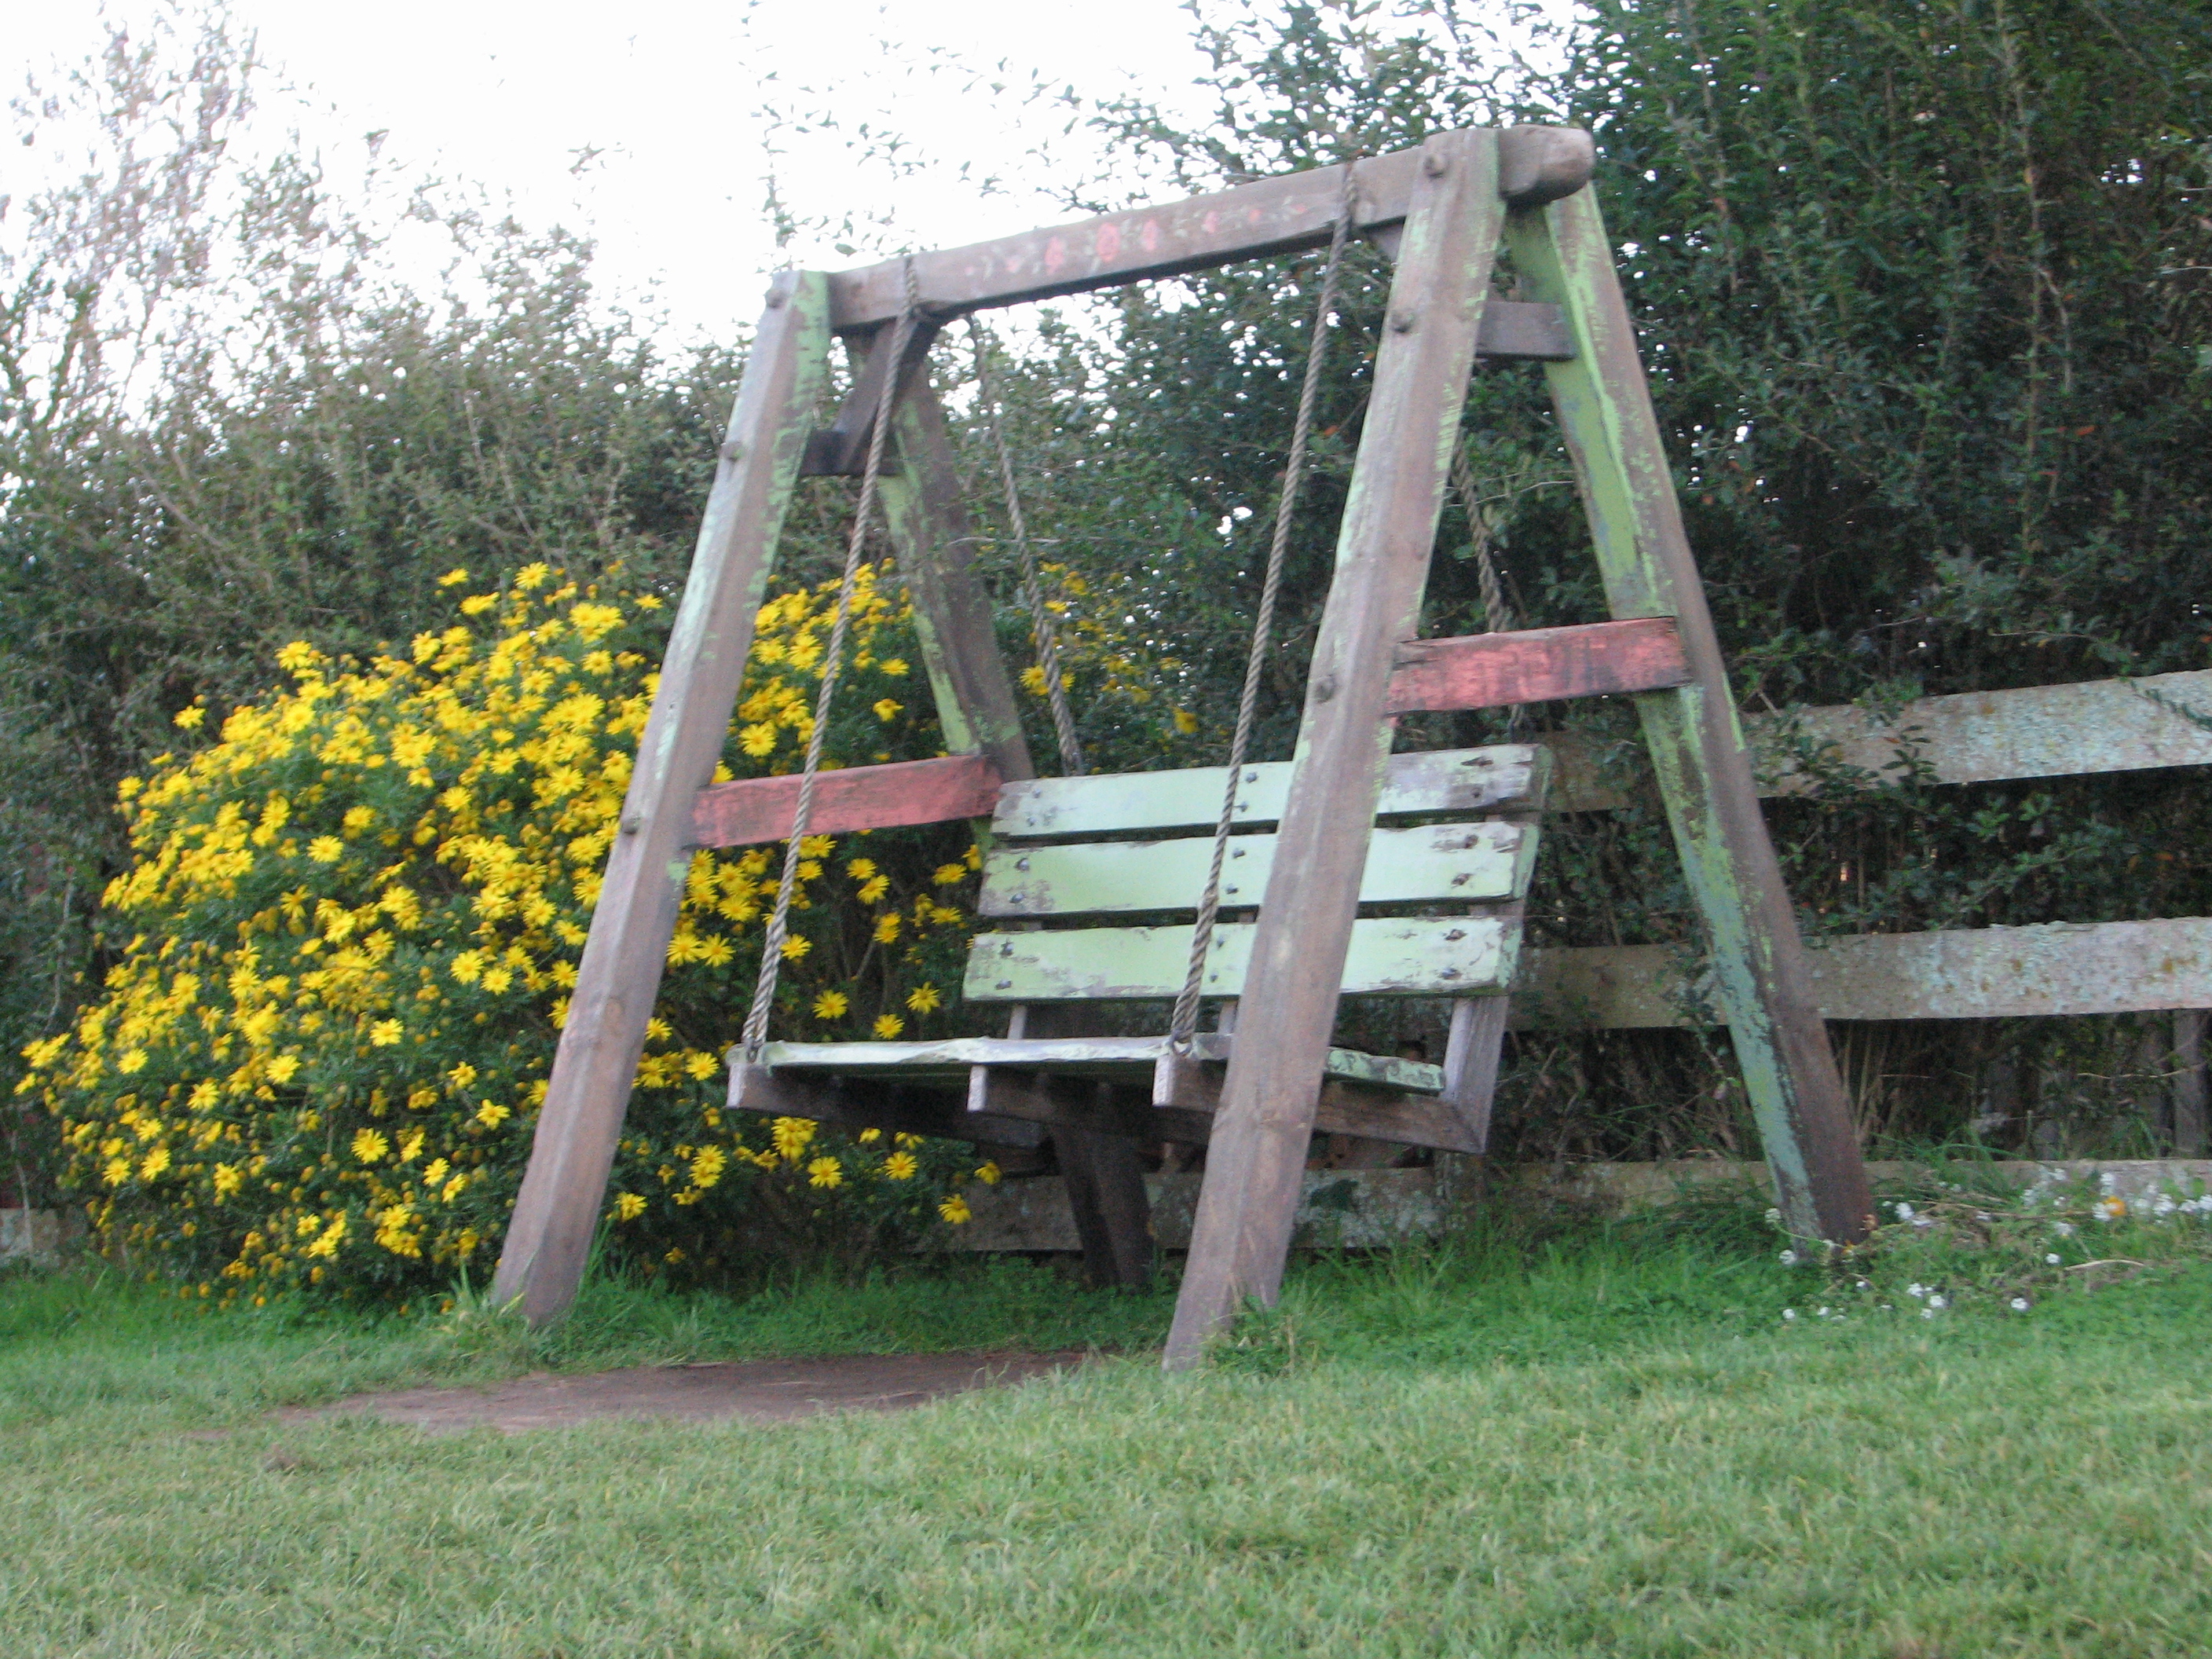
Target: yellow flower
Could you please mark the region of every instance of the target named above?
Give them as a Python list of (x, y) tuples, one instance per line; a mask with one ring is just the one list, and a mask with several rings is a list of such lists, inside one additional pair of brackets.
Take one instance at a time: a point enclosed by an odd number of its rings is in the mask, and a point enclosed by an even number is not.
[(448, 588), (467, 581), (470, 574), (465, 568), (456, 568), (438, 579), (436, 585), (441, 588)]
[(994, 1162), (988, 1161), (975, 1170), (975, 1178), (988, 1185), (996, 1185), (1002, 1177), (1002, 1170)]
[(2120, 1219), (2128, 1213), (2128, 1206), (2125, 1200), (2117, 1195), (2108, 1195), (2100, 1200), (2095, 1208), (2107, 1219)]
[(880, 1129), (872, 1127), (859, 1131), (855, 1138), (863, 1145), (872, 1145), (879, 1141), (883, 1133)]
[(494, 608), (497, 602), (495, 595), (480, 594), (469, 597), (462, 601), (459, 608), (464, 615), (471, 617), (480, 615)]
[(1043, 668), (1034, 665), (1024, 669), (1019, 678), (1024, 688), (1037, 696), (1044, 695), (1046, 689), (1046, 679)]
[(392, 1046), (401, 1042), (404, 1034), (402, 1022), (395, 1018), (378, 1022), (372, 1026), (369, 1035), (372, 1046), (380, 1047)]
[(343, 845), (337, 836), (325, 835), (313, 839), (309, 842), (308, 855), (316, 863), (327, 864), (335, 862), (343, 855)]
[(903, 919), (898, 913), (890, 913), (878, 918), (874, 929), (874, 938), (878, 943), (893, 943), (899, 938)]
[(812, 1003), (812, 1011), (816, 1018), (825, 1020), (834, 1019), (841, 1017), (848, 1010), (848, 1000), (845, 994), (838, 991), (827, 991), (817, 996)]
[(954, 1225), (964, 1224), (971, 1218), (972, 1212), (963, 1196), (956, 1194), (945, 1198), (938, 1206), (938, 1212), (944, 1220)]
[(709, 1146), (699, 1150), (692, 1158), (690, 1168), (690, 1178), (694, 1186), (702, 1189), (711, 1188), (719, 1182), (726, 1165), (726, 1154), (720, 1148)]
[(204, 723), (206, 711), (203, 706), (194, 705), (179, 710), (173, 717), (173, 722), (178, 727), (187, 730), (198, 729)]
[(279, 1086), (288, 1084), (299, 1071), (301, 1062), (298, 1055), (287, 1054), (276, 1056), (270, 1060), (265, 1071), (270, 1083)]
[(167, 1146), (156, 1146), (146, 1155), (140, 1167), (139, 1174), (143, 1180), (151, 1181), (165, 1171), (171, 1164), (171, 1154)]
[(905, 1001), (909, 1010), (918, 1013), (926, 1013), (934, 1011), (943, 1005), (941, 996), (933, 984), (925, 983), (909, 993)]
[(904, 1021), (895, 1014), (885, 1012), (878, 1016), (873, 1023), (872, 1029), (877, 1038), (886, 1040), (895, 1039), (903, 1032)]
[(857, 890), (857, 896), (864, 902), (872, 904), (880, 900), (889, 890), (890, 884), (889, 878), (879, 873), (871, 877)]
[(908, 671), (908, 665), (904, 659), (896, 658), (884, 659), (878, 665), (881, 672), (889, 677), (896, 678), (903, 677)]
[(1195, 732), (1199, 723), (1194, 714), (1182, 709), (1175, 709), (1172, 717), (1174, 725), (1178, 732), (1188, 735)]
[(773, 1121), (770, 1135), (776, 1151), (788, 1162), (796, 1162), (800, 1154), (813, 1139), (817, 1132), (817, 1125), (811, 1121), (789, 1117), (779, 1117)]
[(883, 1168), (886, 1178), (894, 1181), (905, 1181), (912, 1178), (919, 1172), (919, 1163), (910, 1152), (902, 1151), (894, 1152), (885, 1159)]
[(488, 1128), (495, 1128), (511, 1115), (511, 1109), (502, 1104), (485, 1101), (474, 1115), (473, 1121)]
[(641, 1195), (627, 1192), (618, 1193), (614, 1206), (614, 1216), (618, 1222), (628, 1222), (644, 1212), (647, 1206), (646, 1200)]
[(802, 838), (800, 852), (803, 858), (817, 860), (828, 857), (834, 849), (834, 839), (829, 836), (815, 835)]
[(964, 863), (947, 863), (938, 867), (933, 873), (933, 879), (935, 884), (942, 885), (955, 884), (964, 879), (969, 872)]
[(843, 1179), (840, 1161), (833, 1157), (823, 1156), (811, 1160), (806, 1166), (810, 1186), (819, 1188), (833, 1188), (842, 1184)]
[(773, 724), (759, 723), (744, 726), (739, 732), (740, 745), (748, 756), (757, 758), (771, 753), (776, 745), (776, 732)]
[(355, 1133), (350, 1147), (356, 1159), (364, 1164), (376, 1164), (383, 1161), (389, 1149), (389, 1143), (382, 1133), (374, 1129), (365, 1128)]
[(801, 936), (793, 935), (784, 940), (781, 948), (781, 954), (786, 959), (794, 961), (802, 959), (812, 948), (811, 941)]
[(550, 576), (550, 567), (542, 562), (535, 562), (523, 567), (514, 578), (515, 588), (524, 592), (530, 592), (544, 585)]
[(879, 720), (888, 722), (896, 717), (902, 709), (903, 705), (892, 699), (887, 697), (878, 701), (872, 707)]
[(848, 861), (847, 868), (848, 873), (855, 881), (864, 881), (876, 874), (878, 867), (872, 860), (863, 857), (857, 857)]

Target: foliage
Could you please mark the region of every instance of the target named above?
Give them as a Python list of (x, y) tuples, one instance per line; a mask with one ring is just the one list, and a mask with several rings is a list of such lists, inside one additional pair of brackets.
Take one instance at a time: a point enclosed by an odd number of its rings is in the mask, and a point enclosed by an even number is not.
[[(298, 1284), (396, 1297), (441, 1288), (503, 1231), (651, 697), (646, 653), (657, 596), (606, 592), (532, 563), (505, 589), (460, 599), (461, 622), (416, 636), (409, 655), (334, 661), (302, 641), (286, 647), (287, 690), (229, 711), (217, 741), (125, 783), (135, 860), (105, 896), (108, 925), (129, 930), (103, 988), (69, 1030), (33, 1045), (25, 1082), (61, 1120), (69, 1184), (88, 1194), (100, 1237), (191, 1276), (199, 1295), (264, 1297)], [(966, 1211), (951, 1184), (969, 1176), (953, 1145), (823, 1134), (807, 1122), (724, 1116), (722, 1055), (750, 998), (772, 848), (695, 854), (613, 1180), (611, 1256), (690, 1274), (720, 1265), (738, 1242), (848, 1261)], [(933, 864), (927, 837), (872, 837), (838, 859), (830, 836), (809, 838), (779, 995), (782, 1019), (827, 1035), (893, 1036), (944, 1020), (942, 982), (957, 972), (975, 850)], [(805, 744), (835, 589), (788, 592), (764, 606), (724, 775), (789, 770)], [(859, 586), (830, 745), (874, 760), (929, 747), (934, 725), (912, 711), (908, 614), (868, 568)], [(176, 724), (197, 731), (207, 709), (195, 702)]]

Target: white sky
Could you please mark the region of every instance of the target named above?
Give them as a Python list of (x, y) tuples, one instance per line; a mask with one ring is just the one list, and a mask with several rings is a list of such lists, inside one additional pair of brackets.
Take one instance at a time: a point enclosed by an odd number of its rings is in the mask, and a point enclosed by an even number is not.
[[(803, 0), (803, 3), (641, 0), (615, 5), (550, 0), (396, 0), (364, 8), (276, 0), (233, 0), (233, 16), (258, 33), (263, 57), (281, 72), (264, 78), (258, 129), (265, 147), (293, 126), (325, 155), (336, 180), (360, 176), (362, 135), (384, 130), (383, 159), (486, 191), (535, 228), (557, 222), (597, 239), (602, 286), (633, 301), (651, 286), (676, 335), (720, 335), (757, 315), (762, 274), (782, 264), (763, 206), (769, 174), (794, 211), (892, 219), (915, 246), (951, 245), (1070, 216), (1046, 185), (1094, 177), (1099, 152), (1060, 112), (1021, 95), (1037, 82), (1095, 98), (1130, 91), (1195, 115), (1210, 106), (1192, 83), (1204, 69), (1179, 0)], [(0, 0), (8, 82), (94, 48), (102, 16), (143, 17), (149, 0)], [(770, 135), (766, 107), (835, 112), (842, 125), (901, 134), (915, 143), (903, 180), (889, 163), (860, 167), (838, 131)], [(792, 249), (799, 263), (835, 267), (854, 262), (817, 240)]]

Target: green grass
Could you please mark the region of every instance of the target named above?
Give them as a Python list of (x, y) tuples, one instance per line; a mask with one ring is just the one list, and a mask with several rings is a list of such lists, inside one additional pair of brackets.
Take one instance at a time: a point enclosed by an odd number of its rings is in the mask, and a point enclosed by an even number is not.
[[(854, 1290), (809, 1284), (735, 1303), (599, 1286), (560, 1336), (532, 1341), (481, 1316), (386, 1322), (181, 1311), (146, 1288), (81, 1276), (0, 1283), (0, 1650), (23, 1655), (908, 1655), (1758, 1656), (1764, 1659), (2201, 1654), (2212, 1640), (2212, 1265), (2181, 1257), (2090, 1295), (2054, 1276), (2024, 1316), (1985, 1295), (1927, 1320), (1889, 1281), (1931, 1271), (1924, 1237), (1869, 1266), (1869, 1290), (1778, 1264), (1771, 1241), (1718, 1207), (1633, 1230), (1468, 1240), (1443, 1254), (1308, 1264), (1206, 1374), (1164, 1380), (1149, 1352), (1169, 1310), (1164, 1297), (1085, 1296), (1038, 1267), (906, 1273)], [(1134, 1351), (1066, 1381), (946, 1401), (917, 1413), (770, 1426), (625, 1425), (439, 1440), (363, 1422), (272, 1423), (267, 1408), (362, 1389), (657, 1358), (1082, 1343)], [(1848, 1303), (1849, 1322), (1781, 1319), (1783, 1308)]]

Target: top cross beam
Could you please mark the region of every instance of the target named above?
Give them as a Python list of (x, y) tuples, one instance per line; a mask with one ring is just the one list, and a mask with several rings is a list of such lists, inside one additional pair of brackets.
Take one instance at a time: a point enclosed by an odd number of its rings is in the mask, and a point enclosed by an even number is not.
[[(973, 312), (1200, 270), (1247, 258), (1325, 246), (1342, 199), (1344, 166), (1353, 167), (1356, 183), (1354, 231), (1386, 234), (1406, 219), (1421, 152), (1407, 150), (1268, 179), (1169, 204), (1126, 211), (958, 248), (915, 254), (913, 261), (922, 313), (939, 320)], [(1498, 132), (1500, 193), (1514, 206), (1534, 207), (1571, 194), (1589, 181), (1595, 159), (1590, 136), (1579, 129), (1518, 125)], [(896, 318), (905, 304), (905, 260), (896, 259), (829, 276), (833, 328), (842, 333), (868, 330)]]

